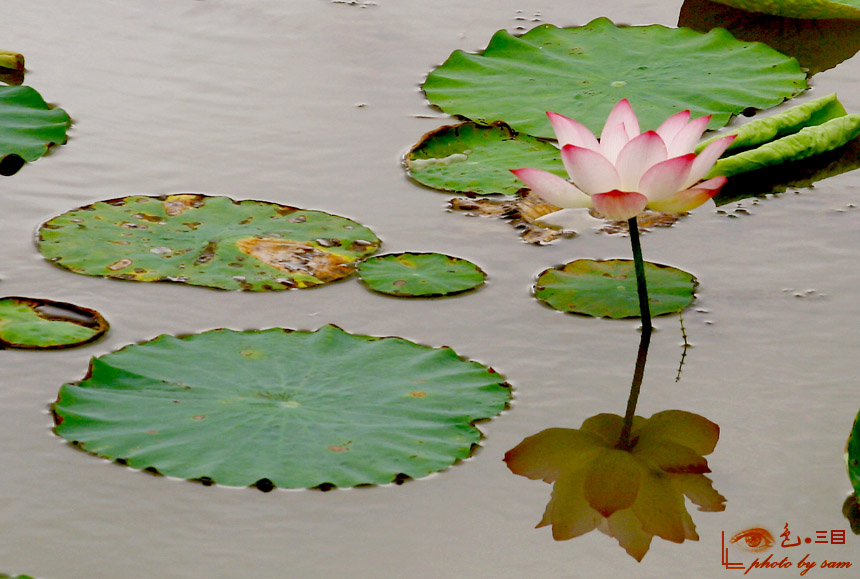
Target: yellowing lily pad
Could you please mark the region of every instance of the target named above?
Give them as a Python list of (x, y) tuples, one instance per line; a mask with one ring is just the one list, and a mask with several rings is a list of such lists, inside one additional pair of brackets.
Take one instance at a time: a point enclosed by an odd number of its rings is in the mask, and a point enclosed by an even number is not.
[(352, 335), (332, 325), (312, 332), (275, 329), (252, 331), (215, 330), (185, 337), (164, 336), (93, 359), (83, 381), (63, 385), (53, 406), (57, 434), (91, 453), (140, 469), (153, 469), (165, 475), (235, 486), (306, 488), (390, 483), (438, 472), (469, 456), (483, 438), (475, 423), (493, 417), (506, 408), (512, 392), (501, 376), (483, 365), (462, 359), (448, 347), (430, 348), (401, 338)]
[(486, 277), (485, 273), (476, 265), (464, 259), (436, 253), (401, 253), (372, 257), (358, 265), (358, 270), (361, 281), (374, 291), (401, 297), (433, 297), (450, 295), (467, 291), (482, 285)]
[(453, 126), (446, 126), (425, 135), (406, 156), (405, 163), (411, 177), (423, 185), (444, 191), (483, 195), (503, 193), (513, 195), (524, 186), (511, 172), (511, 168), (532, 167), (553, 172), (564, 177), (568, 176), (561, 161), (558, 148), (547, 142), (525, 135), (519, 135), (502, 122), (487, 126), (469, 122)]
[(603, 17), (581, 27), (561, 29), (548, 25), (540, 25), (518, 38), (503, 30), (496, 33), (483, 53), (479, 55), (456, 51), (428, 76), (423, 88), (430, 102), (446, 112), (485, 124), (503, 120), (515, 130), (546, 139), (554, 136), (545, 111), (553, 111), (580, 121), (597, 134), (612, 107), (626, 97), (636, 111), (642, 130), (654, 129), (671, 114), (688, 108), (694, 117), (712, 114), (710, 129), (724, 126), (732, 116), (750, 107), (767, 109), (807, 89), (806, 76), (796, 61), (759, 42), (740, 42), (723, 29), (715, 29), (705, 34), (683, 28), (617, 26)]
[(27, 349), (55, 349), (72, 347), (88, 343), (102, 336), (109, 329), (109, 324), (97, 311), (63, 302), (41, 299), (11, 296), (0, 298), (0, 347)]
[(101, 202), (67, 212), (43, 224), (39, 231), (39, 249), (47, 259), (75, 273), (137, 281), (170, 281), (231, 290), (268, 291), (310, 287), (337, 280), (354, 273), (354, 262), (375, 252), (381, 243), (372, 231), (351, 220), (319, 211), (304, 210), (262, 201), (235, 201), (226, 197), (212, 197), (196, 194), (181, 194), (162, 197), (135, 196)]
[[(587, 259), (580, 259), (555, 268), (548, 269), (540, 274), (534, 289), (536, 297), (554, 309), (566, 312), (617, 319), (640, 316), (636, 276), (632, 260), (616, 260), (598, 261)], [(697, 282), (693, 275), (673, 267), (644, 262), (651, 315), (656, 316), (679, 312), (692, 303)]]

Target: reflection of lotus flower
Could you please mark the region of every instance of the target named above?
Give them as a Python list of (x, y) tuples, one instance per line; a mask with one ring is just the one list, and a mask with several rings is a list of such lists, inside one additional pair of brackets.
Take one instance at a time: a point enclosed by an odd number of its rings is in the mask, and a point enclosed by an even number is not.
[(624, 99), (614, 107), (605, 124), (599, 142), (586, 126), (556, 113), (547, 113), (561, 147), (561, 157), (572, 183), (549, 172), (531, 168), (516, 169), (512, 172), (546, 202), (564, 208), (582, 208), (593, 207), (606, 218), (621, 221), (634, 217), (646, 208), (669, 213), (680, 213), (694, 209), (713, 197), (726, 181), (726, 177), (718, 177), (699, 183), (735, 137), (731, 136), (714, 141), (697, 156), (693, 152), (710, 119), (708, 115), (689, 121), (690, 111), (683, 111), (670, 117), (655, 131), (640, 132), (638, 121), (628, 101)]
[(684, 494), (705, 511), (723, 511), (725, 498), (713, 489), (711, 481), (703, 473), (711, 472), (703, 456), (713, 451), (719, 436), (719, 427), (701, 416), (677, 410), (658, 412), (648, 419), (635, 416), (631, 433), (631, 447), (628, 451), (617, 448), (623, 423), (622, 417), (603, 413), (586, 420), (580, 429), (551, 428), (527, 438), (505, 455), (505, 462), (513, 473), (554, 484), (552, 496), (539, 527), (551, 525), (555, 540), (575, 538), (596, 528), (615, 538), (630, 555), (639, 560), (647, 553), (653, 535), (678, 543), (686, 539), (699, 540), (693, 522), (685, 507)]

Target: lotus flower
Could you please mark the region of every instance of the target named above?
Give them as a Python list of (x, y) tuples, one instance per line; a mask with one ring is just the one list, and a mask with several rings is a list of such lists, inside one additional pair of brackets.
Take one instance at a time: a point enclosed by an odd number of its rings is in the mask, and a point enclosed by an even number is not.
[(576, 121), (556, 113), (547, 113), (561, 148), (561, 157), (572, 183), (554, 174), (534, 168), (518, 169), (511, 171), (545, 202), (564, 208), (594, 208), (606, 218), (620, 221), (632, 219), (646, 208), (669, 213), (682, 213), (698, 207), (716, 194), (726, 181), (726, 177), (716, 177), (700, 183), (735, 137), (731, 135), (712, 142), (698, 156), (693, 152), (710, 120), (710, 115), (690, 120), (690, 111), (684, 111), (671, 116), (654, 131), (640, 132), (638, 121), (629, 102), (625, 99), (617, 103), (609, 115), (598, 141), (587, 127)]
[(579, 429), (551, 428), (527, 438), (504, 456), (508, 468), (516, 474), (554, 484), (552, 496), (538, 527), (551, 525), (555, 540), (572, 539), (596, 528), (615, 538), (630, 555), (640, 561), (648, 551), (653, 535), (681, 544), (685, 539), (698, 540), (693, 522), (685, 507), (684, 494), (705, 511), (723, 511), (725, 498), (712, 488), (712, 482), (703, 473), (711, 472), (703, 456), (713, 451), (719, 436), (719, 427), (701, 416), (676, 409), (656, 413), (649, 419), (634, 416), (631, 434), (632, 447), (627, 451), (617, 448), (624, 418), (610, 414), (601, 414), (587, 419)]

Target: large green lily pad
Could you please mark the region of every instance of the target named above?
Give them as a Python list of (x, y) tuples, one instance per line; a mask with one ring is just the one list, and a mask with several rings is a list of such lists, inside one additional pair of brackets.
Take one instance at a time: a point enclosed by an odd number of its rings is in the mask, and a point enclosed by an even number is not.
[(43, 224), (39, 231), (39, 249), (47, 259), (75, 273), (137, 281), (170, 281), (230, 290), (267, 291), (309, 287), (340, 279), (353, 273), (355, 261), (368, 256), (378, 249), (380, 241), (368, 228), (348, 219), (318, 211), (305, 210), (261, 201), (235, 201), (226, 197), (212, 197), (194, 194), (181, 194), (162, 197), (134, 196), (97, 203), (67, 212)]
[(34, 89), (24, 86), (0, 86), (0, 166), (4, 166), (15, 160), (6, 157), (14, 157), (27, 162), (32, 162), (45, 154), (52, 144), (62, 144), (66, 142), (66, 132), (71, 123), (69, 115), (61, 108), (51, 108)]
[(512, 392), (499, 374), (480, 364), (462, 359), (450, 348), (429, 348), (404, 339), (352, 335), (332, 325), (313, 332), (273, 329), (258, 331), (215, 330), (187, 337), (164, 336), (93, 359), (85, 380), (63, 385), (53, 406), (57, 434), (90, 452), (141, 469), (154, 469), (167, 476), (210, 481), (225, 485), (296, 488), (377, 484), (426, 476), (469, 456), (482, 437), (474, 422), (494, 417), (507, 406)]
[(603, 17), (581, 27), (562, 29), (549, 25), (540, 25), (518, 38), (503, 30), (496, 33), (483, 53), (479, 55), (456, 51), (428, 76), (423, 88), (430, 102), (447, 112), (486, 124), (503, 120), (517, 131), (548, 139), (555, 136), (544, 112), (553, 111), (574, 118), (599, 134), (611, 108), (622, 98), (628, 98), (635, 110), (643, 130), (654, 129), (669, 115), (688, 108), (694, 117), (711, 114), (710, 129), (724, 126), (732, 116), (750, 107), (767, 109), (807, 89), (806, 76), (796, 61), (761, 43), (739, 41), (722, 28), (704, 34), (685, 28), (674, 29), (656, 25), (643, 27), (619, 27)]
[(92, 341), (103, 335), (109, 328), (108, 323), (97, 311), (67, 303), (43, 299), (9, 296), (0, 299), (0, 346), (11, 348), (36, 349), (54, 349), (78, 346)]
[(468, 122), (459, 125), (443, 127), (425, 135), (406, 156), (405, 163), (411, 177), (423, 185), (444, 191), (477, 195), (502, 194), (513, 195), (523, 187), (523, 183), (512, 174), (510, 170), (526, 166), (546, 170), (567, 178), (558, 148), (549, 143), (527, 135), (519, 135), (503, 123), (497, 123), (489, 126)]
[[(617, 319), (639, 317), (640, 312), (636, 277), (632, 260), (616, 260), (598, 261), (587, 259), (580, 259), (556, 268), (550, 268), (539, 275), (535, 288), (535, 296), (554, 309), (566, 312)], [(693, 275), (673, 267), (644, 262), (651, 315), (656, 316), (679, 312), (692, 303), (697, 283)]]
[(464, 292), (476, 288), (484, 283), (486, 275), (477, 265), (464, 259), (436, 253), (401, 253), (372, 257), (358, 265), (358, 270), (361, 281), (374, 291), (401, 297), (433, 297), (450, 295)]
[(721, 0), (714, 0), (716, 2), (751, 12), (757, 12), (794, 18), (811, 19), (826, 19), (831, 18), (860, 19), (860, 0)]

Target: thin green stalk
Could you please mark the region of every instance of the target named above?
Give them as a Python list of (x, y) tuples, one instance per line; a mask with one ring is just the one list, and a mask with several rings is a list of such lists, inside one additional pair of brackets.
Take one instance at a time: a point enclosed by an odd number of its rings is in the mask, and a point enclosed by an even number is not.
[(644, 269), (644, 262), (642, 256), (637, 219), (635, 216), (628, 220), (632, 249), (634, 260), (634, 266), (637, 279), (637, 285), (643, 332), (647, 329), (650, 333), (652, 326), (645, 274)]
[(649, 323), (647, 327), (643, 326), (632, 384), (619, 442), (617, 448), (629, 451), (633, 447), (630, 438), (632, 424), (644, 374), (644, 369), (651, 337), (651, 327)]

